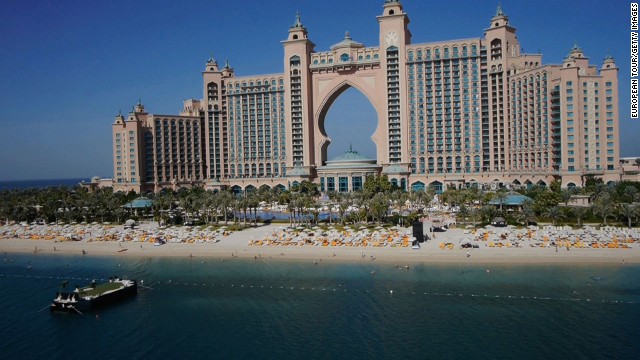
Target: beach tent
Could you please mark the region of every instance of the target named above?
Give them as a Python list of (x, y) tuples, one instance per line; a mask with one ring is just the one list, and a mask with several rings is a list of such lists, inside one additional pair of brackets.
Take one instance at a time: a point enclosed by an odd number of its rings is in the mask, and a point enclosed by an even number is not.
[(507, 225), (506, 220), (502, 217), (495, 217), (492, 222), (491, 225), (495, 226), (496, 227), (504, 227)]
[(151, 199), (144, 197), (139, 197), (124, 205), (122, 207), (131, 211), (135, 211), (136, 216), (138, 214), (138, 210), (142, 210), (149, 209), (153, 206), (153, 202)]
[(504, 199), (494, 199), (488, 202), (489, 205), (500, 206), (501, 204), (509, 209), (520, 208), (527, 202), (532, 202), (532, 199), (524, 195), (517, 193), (513, 192), (509, 192)]

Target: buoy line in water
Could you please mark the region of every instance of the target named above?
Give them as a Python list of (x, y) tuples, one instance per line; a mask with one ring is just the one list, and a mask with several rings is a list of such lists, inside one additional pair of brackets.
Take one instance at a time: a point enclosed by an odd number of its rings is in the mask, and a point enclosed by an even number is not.
[[(404, 292), (399, 292), (396, 290), (388, 290), (391, 296), (416, 296), (453, 297), (466, 297), (475, 298), (498, 299), (529, 300), (559, 301), (576, 302), (610, 303), (613, 304), (639, 304), (635, 301), (613, 300), (584, 298), (568, 298), (554, 297), (534, 296), (512, 295), (474, 294), (469, 294), (457, 292), (453, 293), (441, 292), (422, 292), (418, 291)], [(348, 291), (362, 293), (367, 293), (382, 292), (382, 290), (376, 291), (356, 289), (349, 290), (343, 287), (334, 288), (320, 287), (304, 287), (264, 285), (225, 284), (215, 283), (208, 284), (188, 283), (167, 281), (166, 283), (158, 282), (154, 285), (196, 286), (202, 286), (255, 289), (278, 290), (320, 291), (325, 292), (346, 292)]]
[[(458, 292), (405, 291), (401, 291), (390, 289), (388, 292), (389, 296), (397, 297), (418, 296), (445, 297), (499, 299), (537, 301), (578, 302), (603, 303), (610, 304), (637, 304), (640, 303), (636, 301), (614, 300), (584, 298), (533, 296), (494, 294), (473, 294)], [(374, 293), (383, 292), (383, 290), (354, 289), (350, 289), (341, 285), (334, 287), (307, 287), (286, 285), (266, 285), (215, 283), (191, 282), (187, 282), (167, 280), (168, 281), (158, 281), (150, 286), (156, 289), (158, 285), (176, 286), (201, 287), (217, 287), (224, 288), (266, 290), (303, 291), (338, 293), (354, 292), (357, 293)], [(82, 280), (87, 281), (96, 280), (105, 281), (105, 279), (97, 279), (78, 277), (46, 276), (47, 275), (28, 275), (0, 274), (0, 278), (46, 279), (69, 280)], [(139, 281), (142, 285), (143, 280)]]
[(5, 274), (0, 274), (0, 278), (5, 277), (10, 278), (43, 279), (47, 279), (70, 280), (77, 280), (94, 281), (92, 280), (99, 281), (105, 281), (109, 279), (97, 278), (92, 278), (74, 277), (58, 276), (36, 275), (27, 275)]

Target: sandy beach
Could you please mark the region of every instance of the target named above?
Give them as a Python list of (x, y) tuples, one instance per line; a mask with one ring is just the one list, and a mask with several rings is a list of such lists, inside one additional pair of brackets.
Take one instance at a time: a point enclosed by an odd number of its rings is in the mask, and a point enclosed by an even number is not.
[[(315, 245), (281, 245), (270, 240), (283, 234), (300, 235), (299, 231), (286, 229), (282, 224), (260, 226), (223, 235), (219, 234), (205, 241), (181, 242), (175, 241), (156, 246), (149, 242), (125, 241), (96, 241), (95, 226), (77, 225), (73, 228), (81, 234), (76, 241), (60, 241), (54, 236), (30, 236), (29, 231), (39, 234), (51, 234), (51, 228), (46, 225), (39, 227), (30, 227), (19, 237), (9, 236), (17, 228), (0, 227), (0, 251), (5, 253), (64, 254), (83, 256), (152, 257), (184, 257), (230, 259), (235, 258), (252, 259), (257, 261), (280, 260), (310, 261), (320, 264), (327, 261), (356, 262), (383, 262), (404, 266), (417, 263), (549, 263), (640, 264), (640, 244), (636, 238), (637, 230), (615, 229), (593, 231), (589, 236), (599, 236), (600, 240), (611, 237), (616, 241), (585, 246), (584, 235), (575, 230), (559, 232), (560, 240), (551, 241), (544, 231), (539, 230), (533, 234), (528, 229), (510, 230), (495, 229), (485, 230), (451, 229), (436, 234), (436, 238), (425, 242), (417, 249), (399, 244), (375, 246), (369, 245), (329, 246), (320, 244), (315, 236)], [(157, 231), (157, 225), (148, 223), (141, 226), (147, 234)], [(116, 237), (126, 232), (119, 226), (107, 228)], [(475, 244), (478, 248), (461, 248), (461, 244), (467, 242)], [(409, 233), (409, 229), (399, 228), (396, 232), (403, 236)], [(360, 239), (363, 235), (363, 231), (354, 231), (353, 235)], [(570, 243), (566, 238), (577, 238)], [(256, 243), (271, 244), (267, 245), (255, 245)]]

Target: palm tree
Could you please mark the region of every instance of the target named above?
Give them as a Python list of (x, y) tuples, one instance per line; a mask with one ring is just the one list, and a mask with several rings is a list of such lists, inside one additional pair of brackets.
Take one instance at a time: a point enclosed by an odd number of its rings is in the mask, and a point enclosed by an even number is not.
[(596, 201), (593, 206), (593, 213), (602, 217), (605, 227), (607, 224), (607, 218), (613, 216), (615, 209), (615, 207), (610, 197), (607, 193), (602, 194)]
[(523, 206), (521, 210), (521, 216), (522, 220), (525, 225), (528, 225), (533, 222), (536, 221), (535, 211), (534, 211), (532, 206), (531, 206), (530, 202), (526, 202)]
[(560, 197), (565, 205), (566, 206), (568, 206), (568, 204), (572, 196), (574, 195), (575, 191), (571, 189), (562, 189), (560, 192)]
[(461, 223), (466, 223), (466, 219), (470, 214), (471, 213), (469, 208), (464, 204), (461, 204), (457, 216), (462, 220)]
[(586, 215), (589, 210), (589, 207), (577, 206), (571, 208), (571, 211), (573, 215), (576, 219), (577, 221), (577, 225), (579, 226), (583, 225), (581, 223), (582, 218)]
[(341, 197), (339, 192), (332, 191), (328, 191), (327, 194), (329, 201), (327, 205), (328, 206), (329, 214), (329, 223), (332, 224), (332, 217), (333, 205), (335, 204), (339, 204), (340, 199)]
[(229, 208), (233, 208), (235, 197), (230, 191), (224, 190), (219, 192), (217, 197), (219, 202), (219, 208), (223, 213), (225, 226), (228, 224), (228, 216)]
[(345, 194), (341, 196), (340, 197), (338, 207), (340, 215), (340, 220), (342, 225), (344, 225), (344, 216), (346, 211), (349, 207), (351, 205), (352, 197), (351, 195)]
[(250, 205), (249, 202), (248, 198), (245, 196), (237, 200), (238, 208), (242, 211), (243, 215), (243, 227), (247, 227), (247, 209), (248, 211)]
[(551, 219), (554, 226), (556, 225), (556, 220), (560, 219), (564, 217), (564, 215), (558, 206), (548, 208), (544, 213), (544, 216)]
[(253, 224), (257, 226), (257, 208), (259, 205), (260, 200), (255, 192), (249, 192), (246, 197), (247, 201), (247, 205), (249, 209), (250, 215), (253, 210), (253, 215), (252, 220)]
[(158, 215), (158, 225), (161, 226), (162, 224), (167, 210), (170, 210), (173, 198), (172, 194), (166, 191), (162, 191), (156, 195), (153, 204), (154, 213)]
[(627, 219), (628, 227), (629, 228), (631, 228), (632, 220), (632, 219), (636, 217), (638, 213), (638, 209), (637, 206), (629, 204), (620, 204), (619, 208), (618, 209), (619, 214)]
[(489, 223), (495, 218), (497, 210), (496, 211), (495, 207), (489, 205), (485, 205), (480, 209), (480, 213), (482, 217), (482, 219), (486, 220), (487, 223)]
[(478, 208), (474, 206), (470, 210), (470, 216), (473, 222), (473, 225), (476, 226), (478, 218), (478, 216), (481, 216), (481, 209)]
[(508, 191), (504, 188), (500, 188), (495, 194), (495, 198), (499, 203), (500, 206), (499, 207), (500, 212), (502, 213), (503, 209), (503, 203), (505, 203), (508, 195)]
[(624, 196), (628, 198), (629, 198), (631, 203), (635, 202), (636, 198), (638, 198), (638, 191), (636, 187), (632, 186), (626, 186), (624, 189)]
[(371, 204), (370, 208), (373, 218), (378, 221), (378, 224), (381, 224), (384, 218), (388, 211), (389, 207), (389, 202), (386, 197), (383, 193), (377, 193), (371, 200)]

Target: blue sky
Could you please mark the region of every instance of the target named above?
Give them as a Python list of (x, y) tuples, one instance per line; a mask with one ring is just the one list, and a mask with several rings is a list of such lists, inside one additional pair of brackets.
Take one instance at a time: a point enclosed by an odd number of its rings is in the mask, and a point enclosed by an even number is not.
[[(349, 31), (353, 39), (368, 46), (378, 46), (378, 27), (376, 16), (381, 13), (383, 0), (307, 0), (169, 1), (3, 0), (0, 15), (0, 122), (0, 180), (37, 179), (112, 176), (111, 122), (120, 109), (125, 114), (140, 98), (150, 113), (173, 114), (180, 112), (183, 99), (202, 97), (201, 71), (211, 53), (222, 64), (227, 57), (237, 76), (283, 72), (282, 43), (298, 9), (317, 51), (326, 51)], [(615, 57), (619, 69), (621, 156), (640, 155), (640, 121), (629, 119), (629, 1), (524, 1), (502, 0), (502, 5), (526, 53), (543, 53), (543, 64), (560, 63), (575, 41), (598, 68), (608, 53)], [(475, 1), (435, 2), (419, 0), (402, 0), (409, 18), (414, 43), (480, 37), (495, 12), (497, 1)], [(369, 136), (375, 131), (375, 112), (363, 95), (350, 89), (337, 99), (327, 115), (326, 129), (333, 142), (329, 149), (330, 158), (345, 151), (351, 141), (355, 150), (374, 158), (376, 152)]]

